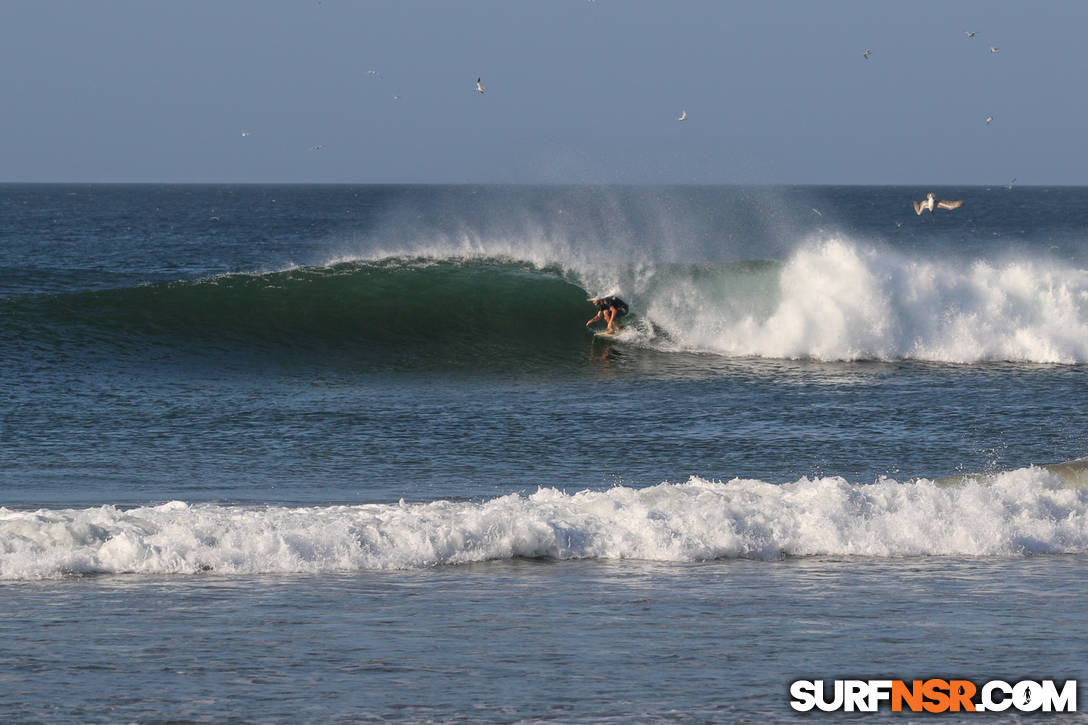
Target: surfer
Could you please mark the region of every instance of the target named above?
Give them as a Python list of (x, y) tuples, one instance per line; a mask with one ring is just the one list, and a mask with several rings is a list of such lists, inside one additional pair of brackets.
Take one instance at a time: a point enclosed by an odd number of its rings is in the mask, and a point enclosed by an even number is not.
[(608, 296), (600, 298), (591, 298), (590, 300), (598, 309), (597, 314), (585, 323), (587, 327), (599, 319), (604, 319), (607, 324), (606, 332), (611, 335), (622, 328), (614, 324), (615, 319), (627, 315), (629, 311), (627, 303), (615, 296)]

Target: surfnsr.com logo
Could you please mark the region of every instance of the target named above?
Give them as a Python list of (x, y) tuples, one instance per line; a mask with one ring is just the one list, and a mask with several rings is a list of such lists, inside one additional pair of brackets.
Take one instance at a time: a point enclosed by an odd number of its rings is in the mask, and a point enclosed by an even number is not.
[(796, 680), (790, 686), (791, 706), (795, 711), (807, 712), (815, 709), (826, 712), (875, 712), (885, 706), (894, 712), (999, 712), (1011, 710), (1022, 712), (1075, 712), (1077, 708), (1077, 680), (1067, 680), (1059, 687), (1054, 680), (1024, 680), (1013, 683), (994, 679), (979, 686), (969, 680), (932, 678), (925, 680), (835, 680), (831, 683), (820, 680)]

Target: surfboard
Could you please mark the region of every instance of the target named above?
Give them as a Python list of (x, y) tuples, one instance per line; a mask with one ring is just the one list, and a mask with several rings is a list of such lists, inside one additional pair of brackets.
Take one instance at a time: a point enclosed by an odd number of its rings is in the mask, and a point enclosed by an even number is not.
[(625, 332), (625, 328), (619, 328), (614, 333), (610, 333), (604, 330), (598, 330), (593, 333), (595, 338), (609, 340), (622, 339), (627, 336), (623, 334)]

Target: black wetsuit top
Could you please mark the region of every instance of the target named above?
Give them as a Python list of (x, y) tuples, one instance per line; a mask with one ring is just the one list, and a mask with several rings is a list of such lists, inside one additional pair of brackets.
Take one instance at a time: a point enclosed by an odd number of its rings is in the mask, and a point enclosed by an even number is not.
[(616, 307), (616, 316), (621, 317), (627, 315), (629, 311), (628, 304), (616, 296), (610, 296), (601, 299), (597, 305), (602, 309), (606, 309), (609, 307)]

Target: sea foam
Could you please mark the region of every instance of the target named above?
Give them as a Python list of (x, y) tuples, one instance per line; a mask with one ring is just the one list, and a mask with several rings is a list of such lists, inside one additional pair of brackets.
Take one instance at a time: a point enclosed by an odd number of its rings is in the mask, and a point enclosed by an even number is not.
[(240, 574), (412, 569), (516, 558), (585, 559), (640, 559), (675, 563), (735, 558), (766, 560), (803, 556), (1014, 556), (1088, 552), (1088, 489), (1067, 487), (1052, 471), (1033, 467), (949, 485), (926, 480), (855, 484), (838, 477), (804, 479), (781, 485), (754, 480), (709, 481), (694, 477), (684, 483), (569, 493), (546, 487), (528, 495), (513, 494), (481, 502), (435, 502), (312, 507), (254, 507), (175, 503), (129, 509), (106, 506), (82, 509), (22, 511), (0, 508), (0, 580), (25, 580), (93, 574)]
[(645, 282), (630, 281), (618, 287), (632, 298), (632, 307), (663, 333), (662, 347), (744, 356), (830, 360), (903, 359), (959, 363), (998, 361), (1075, 364), (1088, 362), (1088, 271), (1058, 261), (1023, 259), (958, 261), (938, 258), (914, 258), (889, 250), (866, 246), (850, 240), (833, 238), (801, 244), (777, 269), (756, 272), (766, 278), (757, 285), (731, 272), (718, 278), (660, 280), (644, 273)]

